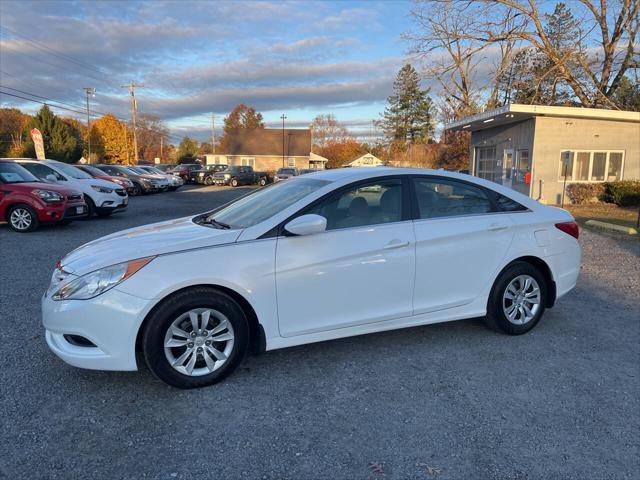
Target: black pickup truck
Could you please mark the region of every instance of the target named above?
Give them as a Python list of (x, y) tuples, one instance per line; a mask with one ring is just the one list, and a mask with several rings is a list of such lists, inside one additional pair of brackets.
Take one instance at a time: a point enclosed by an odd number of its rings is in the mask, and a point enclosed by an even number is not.
[(233, 187), (236, 187), (240, 185), (252, 185), (256, 184), (263, 186), (269, 182), (269, 178), (267, 172), (255, 172), (251, 166), (231, 166), (224, 170), (213, 173), (213, 180), (216, 185), (229, 185)]

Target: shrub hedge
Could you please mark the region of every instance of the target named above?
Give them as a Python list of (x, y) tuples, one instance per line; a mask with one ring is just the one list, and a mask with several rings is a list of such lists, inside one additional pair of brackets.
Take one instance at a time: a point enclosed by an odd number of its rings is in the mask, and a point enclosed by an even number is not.
[(604, 191), (602, 197), (603, 200), (610, 203), (614, 203), (620, 206), (640, 206), (640, 180), (625, 180), (627, 181), (608, 182), (604, 184)]
[(573, 204), (583, 204), (596, 202), (601, 198), (605, 191), (605, 186), (601, 183), (572, 183), (567, 186), (566, 194)]

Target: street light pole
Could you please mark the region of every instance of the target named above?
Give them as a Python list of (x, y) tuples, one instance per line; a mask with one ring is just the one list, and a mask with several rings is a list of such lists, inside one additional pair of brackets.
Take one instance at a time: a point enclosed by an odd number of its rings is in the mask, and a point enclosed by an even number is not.
[(287, 118), (284, 113), (283, 113), (281, 117), (282, 121), (282, 166), (284, 169), (285, 165), (285, 119)]
[(83, 87), (86, 94), (87, 123), (87, 135), (88, 163), (91, 163), (91, 135), (90, 128), (91, 130), (90, 117), (90, 105), (89, 100), (90, 96), (95, 96), (96, 89), (92, 87)]

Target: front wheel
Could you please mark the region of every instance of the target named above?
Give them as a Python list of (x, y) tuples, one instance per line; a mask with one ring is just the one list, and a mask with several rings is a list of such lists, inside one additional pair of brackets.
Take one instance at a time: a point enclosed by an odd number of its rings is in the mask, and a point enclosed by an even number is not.
[(213, 179), (210, 177), (206, 177), (204, 180), (204, 184), (208, 186), (212, 185), (213, 183)]
[(215, 384), (233, 372), (242, 360), (247, 350), (249, 333), (246, 317), (242, 309), (230, 296), (213, 289), (202, 286), (182, 291), (166, 299), (151, 315), (147, 321), (142, 340), (142, 346), (146, 362), (152, 372), (161, 380), (170, 385), (180, 388), (195, 388)]
[(238, 180), (236, 178), (232, 178), (230, 182), (230, 185), (233, 187), (237, 187), (239, 184)]
[(260, 186), (265, 186), (267, 182), (266, 178), (264, 177), (260, 177), (258, 182)]
[(35, 211), (27, 205), (17, 205), (10, 207), (7, 213), (7, 220), (10, 228), (17, 232), (23, 233), (32, 231), (38, 228), (39, 222)]
[(138, 196), (142, 194), (142, 189), (140, 185), (136, 183), (134, 183), (131, 194), (131, 196)]
[(544, 277), (537, 268), (526, 262), (517, 261), (505, 268), (498, 277), (492, 289), (487, 306), (486, 324), (491, 328), (513, 335), (524, 334), (534, 328), (541, 318), (545, 310), (548, 288)]

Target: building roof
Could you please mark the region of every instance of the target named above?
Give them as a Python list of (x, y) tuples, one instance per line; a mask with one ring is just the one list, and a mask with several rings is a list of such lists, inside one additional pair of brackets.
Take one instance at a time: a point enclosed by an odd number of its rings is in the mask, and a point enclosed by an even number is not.
[[(239, 129), (231, 130), (228, 135), (227, 146), (227, 155), (272, 155), (283, 156), (283, 129), (268, 129)], [(309, 156), (311, 151), (311, 131), (308, 129), (284, 129), (284, 156)]]
[(588, 108), (573, 107), (509, 104), (502, 107), (477, 114), (445, 125), (446, 130), (459, 131), (475, 131), (517, 122), (538, 116), (591, 119), (630, 122), (640, 122), (640, 112), (623, 111)]
[(309, 158), (310, 161), (322, 162), (326, 162), (325, 163), (329, 161), (327, 158), (313, 152), (311, 152)]

